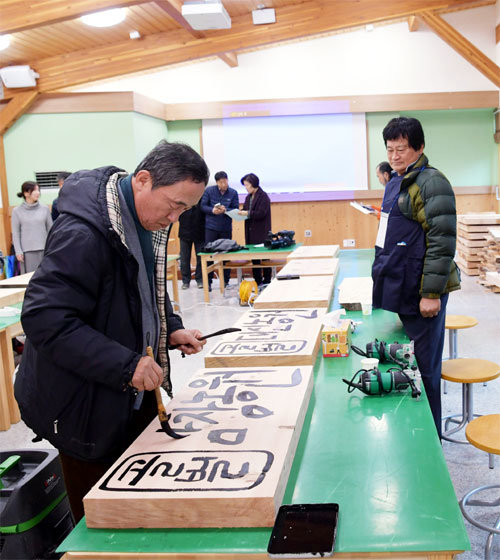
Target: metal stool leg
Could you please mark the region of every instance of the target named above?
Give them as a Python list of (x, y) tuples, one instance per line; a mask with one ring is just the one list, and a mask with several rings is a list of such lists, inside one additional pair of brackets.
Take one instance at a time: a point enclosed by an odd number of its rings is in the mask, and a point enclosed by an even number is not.
[(495, 535), (500, 535), (500, 516), (497, 520), (494, 526), (489, 526), (482, 523), (473, 518), (468, 512), (466, 508), (471, 506), (490, 507), (496, 507), (500, 506), (500, 498), (490, 502), (477, 499), (469, 499), (476, 494), (484, 490), (495, 489), (500, 489), (500, 485), (498, 484), (482, 486), (472, 490), (465, 495), (459, 503), (460, 507), (465, 518), (473, 525), (489, 533), (486, 543), (485, 550), (485, 560), (492, 560), (491, 553)]
[[(467, 425), (474, 417), (478, 417), (482, 415), (473, 413), (473, 383), (462, 383), (462, 413), (454, 414), (443, 417), (444, 423), (444, 430), (442, 434), (442, 438), (448, 441), (455, 443), (468, 444), (467, 440), (460, 440), (450, 437), (453, 434), (459, 431)], [(453, 428), (448, 429), (450, 422), (458, 425)]]
[[(449, 353), (448, 358), (449, 360), (457, 358), (457, 329), (449, 329), (448, 331)], [(446, 380), (443, 380), (443, 393), (447, 395), (447, 384)]]

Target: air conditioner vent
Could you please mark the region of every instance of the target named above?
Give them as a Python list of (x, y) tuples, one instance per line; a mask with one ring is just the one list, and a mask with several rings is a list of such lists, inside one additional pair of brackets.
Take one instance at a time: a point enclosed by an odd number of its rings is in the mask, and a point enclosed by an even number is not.
[(46, 172), (35, 172), (36, 181), (40, 188), (41, 189), (58, 189), (59, 187), (57, 177), (60, 171), (50, 171)]

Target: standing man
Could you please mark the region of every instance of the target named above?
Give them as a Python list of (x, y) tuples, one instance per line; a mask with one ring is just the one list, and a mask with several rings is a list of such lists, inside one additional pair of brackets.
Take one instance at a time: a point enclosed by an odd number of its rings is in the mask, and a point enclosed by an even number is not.
[(380, 184), (385, 187), (389, 181), (393, 170), (388, 162), (385, 161), (378, 164), (376, 168), (376, 174)]
[[(51, 442), (59, 451), (70, 504), (76, 521), (83, 516), (82, 498), (118, 457), (156, 416), (157, 409), (153, 390), (161, 385), (172, 395), (167, 345), (177, 345), (186, 354), (199, 353), (204, 343), (198, 330), (185, 330), (179, 316), (174, 314), (166, 289), (165, 263), (169, 229), (181, 213), (195, 205), (202, 195), (209, 176), (207, 166), (201, 157), (188, 146), (161, 141), (144, 159), (131, 175), (115, 166), (79, 171), (66, 180), (59, 202), (60, 215), (51, 230), (46, 245), (44, 257), (26, 292), (21, 319), (27, 340), (15, 385), (15, 394), (24, 421), (35, 433)], [(146, 355), (147, 346), (152, 346), (156, 361)]]
[(415, 355), (439, 437), (441, 437), (441, 399), (440, 394), (441, 364), (444, 339), (446, 307), (449, 292), (460, 289), (459, 273), (454, 259), (456, 240), (456, 215), (455, 198), (451, 185), (441, 172), (430, 166), (424, 152), (424, 133), (420, 122), (415, 118), (400, 117), (391, 120), (382, 131), (389, 161), (395, 173), (385, 187), (380, 224), (375, 247), (375, 259), (372, 270), (374, 306), (398, 313), (406, 333), (415, 344)]
[[(205, 191), (201, 200), (201, 205), (202, 211), (206, 214), (205, 229), (205, 243), (221, 239), (232, 239), (232, 219), (226, 215), (227, 211), (239, 208), (239, 204), (238, 195), (236, 190), (228, 186), (228, 177), (225, 171), (220, 171), (215, 174), (216, 185), (208, 187)], [(224, 272), (224, 280), (226, 286), (229, 281), (231, 271), (227, 269)], [(209, 281), (211, 285), (213, 277), (213, 273), (209, 273)]]
[[(70, 172), (62, 171), (57, 174), (57, 180), (60, 191), (65, 181), (71, 174)], [(58, 203), (59, 195), (53, 201), (51, 211), (52, 220), (55, 221), (59, 215), (58, 207)]]
[(203, 289), (202, 273), (201, 266), (201, 257), (197, 254), (202, 251), (204, 245), (205, 233), (205, 215), (201, 210), (200, 202), (179, 216), (179, 223), (180, 255), (180, 264), (182, 279), (182, 289), (188, 289), (190, 284), (191, 276), (191, 260), (192, 246), (194, 245), (196, 260), (195, 279), (199, 289)]

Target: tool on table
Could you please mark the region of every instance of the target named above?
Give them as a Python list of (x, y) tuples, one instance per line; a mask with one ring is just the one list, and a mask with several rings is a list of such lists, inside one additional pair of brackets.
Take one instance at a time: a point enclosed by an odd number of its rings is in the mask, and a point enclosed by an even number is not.
[[(159, 386), (154, 389), (157, 404), (158, 414), (162, 430), (171, 437), (175, 439), (181, 439), (186, 437), (175, 432), (170, 426), (168, 420), (168, 416), (165, 408), (163, 404)], [(147, 343), (146, 354), (154, 360), (153, 348), (149, 344), (149, 333), (147, 336)]]
[(348, 386), (348, 392), (353, 392), (356, 388), (368, 395), (379, 395), (395, 392), (404, 391), (411, 386), (412, 398), (418, 398), (422, 392), (417, 388), (418, 378), (418, 370), (415, 371), (410, 369), (392, 368), (384, 372), (375, 367), (369, 370), (361, 369), (356, 372), (351, 380), (342, 379)]
[[(234, 332), (240, 331), (243, 329), (239, 328), (231, 327), (214, 332), (207, 335), (204, 335), (198, 338), (198, 340), (205, 340), (209, 338)], [(178, 348), (182, 345), (178, 344), (177, 345), (173, 345), (169, 346), (169, 350), (173, 350)]]
[(353, 351), (362, 356), (366, 357), (379, 359), (380, 363), (395, 363), (404, 369), (405, 368), (416, 369), (416, 362), (414, 352), (414, 345), (413, 340), (406, 344), (400, 344), (397, 342), (389, 343), (375, 339), (374, 341), (366, 344), (366, 352), (353, 345), (351, 347)]
[(275, 249), (284, 248), (295, 244), (294, 235), (296, 231), (286, 230), (282, 230), (275, 234), (270, 231), (267, 237), (264, 241), (264, 246), (269, 249)]

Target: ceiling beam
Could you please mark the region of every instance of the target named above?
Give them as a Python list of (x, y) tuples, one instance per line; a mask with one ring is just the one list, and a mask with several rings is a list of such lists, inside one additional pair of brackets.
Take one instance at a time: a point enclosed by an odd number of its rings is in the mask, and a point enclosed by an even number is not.
[(24, 92), (18, 94), (13, 97), (0, 112), (0, 135), (3, 135), (8, 128), (12, 126), (17, 119), (33, 104), (40, 92), (36, 90), (32, 90)]
[(414, 15), (413, 15), (408, 18), (408, 27), (410, 32), (414, 32), (418, 30), (419, 25), (419, 21), (417, 17)]
[(3, 0), (0, 4), (0, 34), (14, 33), (42, 26), (77, 18), (83, 15), (103, 10), (134, 5), (146, 2), (147, 0), (48, 0), (42, 2), (38, 0)]
[[(155, 3), (195, 38), (205, 38), (205, 34), (198, 30), (194, 30), (182, 15), (182, 4), (181, 0), (155, 0)], [(222, 53), (217, 55), (220, 59), (231, 67), (235, 67), (238, 66), (238, 62), (236, 54), (230, 52), (228, 53)]]
[(381, 21), (403, 18), (431, 9), (445, 9), (463, 4), (462, 0), (396, 0), (384, 3), (379, 0), (365, 0), (362, 11), (353, 0), (340, 0), (326, 3), (311, 1), (277, 10), (277, 23), (250, 27), (251, 14), (233, 18), (232, 29), (205, 32), (206, 38), (195, 38), (184, 29), (148, 35), (139, 42), (129, 41), (96, 47), (35, 61), (31, 65), (40, 75), (38, 85), (40, 92), (48, 92), (85, 83), (183, 62), (220, 55), (224, 53), (263, 46), (278, 42)]
[(434, 32), (465, 59), (498, 87), (500, 87), (500, 68), (480, 50), (469, 41), (454, 28), (439, 16), (430, 12), (424, 11), (418, 15)]

